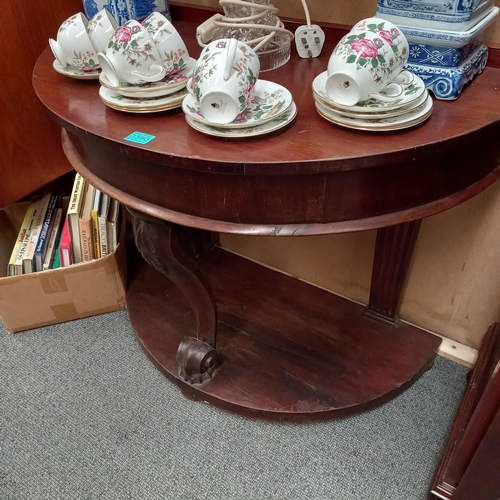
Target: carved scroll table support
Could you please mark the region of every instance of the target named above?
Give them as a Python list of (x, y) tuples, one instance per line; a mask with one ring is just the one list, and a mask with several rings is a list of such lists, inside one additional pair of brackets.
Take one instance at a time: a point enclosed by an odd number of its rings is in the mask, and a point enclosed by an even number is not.
[(150, 217), (133, 210), (129, 209), (133, 216), (133, 226), (136, 245), (146, 262), (162, 273), (183, 292), (189, 302), (196, 319), (196, 338), (185, 335), (178, 348), (176, 357), (178, 362), (181, 378), (191, 384), (200, 384), (211, 377), (218, 363), (216, 349), (217, 309), (213, 295), (209, 285), (205, 278), (198, 268), (194, 258), (199, 253), (201, 244), (199, 238), (201, 232), (187, 230), (181, 226)]

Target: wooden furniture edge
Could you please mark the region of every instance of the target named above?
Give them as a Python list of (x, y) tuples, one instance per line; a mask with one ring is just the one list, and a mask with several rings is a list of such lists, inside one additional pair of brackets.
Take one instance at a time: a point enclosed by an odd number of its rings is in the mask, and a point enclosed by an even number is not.
[(477, 449), (455, 492), (454, 500), (469, 500), (473, 498), (479, 498), (482, 500), (498, 500), (500, 497), (500, 482), (495, 472), (500, 470), (500, 455), (499, 451), (500, 441), (500, 408), (499, 406), (491, 423)]
[(476, 408), (485, 390), (494, 368), (500, 357), (500, 323), (493, 323), (485, 334), (475, 366), (468, 375), (468, 384), (443, 453), (431, 483), (428, 495), (428, 500), (444, 499), (451, 500), (458, 485), (447, 483), (447, 475), (457, 457), (457, 448), (464, 434)]
[(61, 140), (64, 151), (73, 168), (99, 189), (114, 198), (121, 198), (126, 197), (128, 206), (150, 216), (178, 224), (205, 230), (227, 233), (260, 236), (300, 236), (330, 234), (377, 229), (396, 224), (415, 221), (447, 210), (456, 206), (478, 194), (500, 177), (500, 165), (482, 179), (452, 196), (437, 200), (422, 206), (402, 211), (395, 214), (388, 214), (361, 219), (327, 223), (295, 224), (274, 225), (268, 224), (250, 224), (236, 223), (219, 220), (207, 219), (197, 216), (185, 214), (149, 203), (127, 194), (101, 180), (85, 166), (78, 153), (72, 143), (69, 131), (63, 127), (61, 131)]
[[(184, 4), (180, 1), (175, 1), (171, 3), (171, 10), (172, 18), (179, 21), (184, 21), (195, 22), (200, 24), (211, 17), (215, 12), (222, 12), (222, 10), (203, 6), (193, 6)], [(320, 22), (320, 26), (326, 31), (326, 36), (330, 36), (339, 40), (352, 28), (348, 25)], [(487, 67), (500, 68), (500, 47), (495, 47), (489, 46), (489, 54), (487, 63)], [(289, 18), (279, 16), (284, 23), (286, 28), (294, 32), (298, 25), (304, 24), (304, 20)]]

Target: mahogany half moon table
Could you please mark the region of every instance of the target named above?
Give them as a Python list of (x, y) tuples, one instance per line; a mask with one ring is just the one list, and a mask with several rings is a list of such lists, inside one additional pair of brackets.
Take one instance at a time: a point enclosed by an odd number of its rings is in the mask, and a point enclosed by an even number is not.
[[(327, 40), (321, 57), (307, 61), (294, 55), (285, 66), (259, 76), (287, 86), (298, 108), (298, 116), (288, 127), (268, 135), (233, 141), (204, 135), (188, 126), (180, 109), (156, 114), (130, 114), (110, 109), (98, 97), (99, 82), (67, 78), (52, 69), (53, 57), (47, 47), (34, 66), (33, 87), (41, 102), (62, 128), (63, 148), (73, 167), (95, 186), (124, 204), (132, 212), (136, 244), (147, 263), (139, 264), (128, 285), (127, 301), (131, 322), (141, 345), (154, 364), (188, 396), (240, 414), (272, 420), (307, 421), (346, 415), (369, 409), (399, 394), (431, 366), (441, 340), (437, 336), (398, 321), (397, 308), (421, 219), (458, 205), (491, 185), (500, 176), (500, 69), (488, 68), (465, 89), (457, 102), (435, 101), (431, 119), (414, 128), (390, 133), (367, 133), (340, 128), (322, 119), (315, 110), (311, 87), (313, 78), (324, 70), (335, 40)], [(369, 302), (366, 308), (208, 244), (207, 231), (254, 235), (299, 236), (364, 230), (378, 229)], [(193, 57), (201, 51), (195, 42), (196, 24), (184, 22), (176, 24)], [(142, 146), (124, 139), (136, 130), (156, 137)]]

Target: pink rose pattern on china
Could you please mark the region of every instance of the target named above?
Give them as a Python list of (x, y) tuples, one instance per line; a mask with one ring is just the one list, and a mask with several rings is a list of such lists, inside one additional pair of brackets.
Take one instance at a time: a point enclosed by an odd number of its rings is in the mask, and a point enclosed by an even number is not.
[(95, 55), (93, 52), (77, 53), (75, 50), (73, 57), (73, 66), (85, 72), (93, 72), (99, 70), (100, 67), (98, 63), (95, 59)]
[(118, 52), (127, 59), (129, 65), (136, 67), (142, 66), (142, 63), (150, 59), (156, 62), (156, 58), (153, 52), (154, 48), (154, 44), (152, 40), (143, 43), (144, 37), (141, 36), (142, 30), (141, 26), (132, 24), (132, 26), (126, 24), (115, 31), (108, 44), (108, 50), (112, 49), (113, 53)]
[[(87, 52), (78, 52), (74, 51), (72, 60), (72, 64), (67, 63), (65, 67), (69, 68), (74, 67), (87, 73), (97, 71), (100, 69), (95, 52), (85, 51)], [(72, 26), (77, 26), (80, 18), (80, 14), (75, 14), (62, 23), (58, 31), (59, 35), (61, 35)]]
[[(118, 44), (124, 44), (128, 42), (132, 39), (133, 34), (137, 33), (141, 31), (138, 27), (135, 26), (132, 28), (128, 26), (124, 26), (117, 29), (114, 33), (112, 37), (114, 41)], [(112, 44), (112, 42), (109, 43)]]
[[(389, 30), (385, 29), (385, 21), (378, 24), (373, 23), (367, 24), (362, 24), (358, 27), (361, 33), (349, 33), (343, 38), (334, 50), (334, 54), (342, 57), (346, 56), (346, 63), (355, 65), (357, 68), (368, 67), (373, 75), (374, 79), (378, 82), (391, 73), (393, 66), (406, 62), (407, 56), (407, 49), (400, 31), (394, 28)], [(372, 39), (366, 38), (366, 32), (375, 33), (377, 36)], [(399, 45), (403, 45), (402, 49)]]
[[(255, 95), (255, 85), (253, 85), (253, 97), (249, 99), (244, 110), (238, 114), (232, 123), (235, 124), (244, 124), (248, 123), (249, 126), (253, 126), (260, 121), (268, 119), (277, 115), (284, 111), (292, 102), (283, 95), (283, 89), (278, 89), (272, 92), (263, 91), (259, 95)], [(195, 107), (187, 105), (191, 113), (204, 118), (196, 103)]]
[(352, 49), (358, 53), (359, 53), (360, 57), (369, 58), (376, 58), (379, 54), (379, 48), (383, 47), (383, 43), (379, 40), (381, 39), (367, 40), (363, 38), (355, 41), (350, 44)]
[[(255, 53), (249, 52), (245, 44), (238, 44), (238, 50), (244, 55), (233, 62), (233, 70), (237, 75), (238, 84), (240, 88), (239, 95), (239, 101), (241, 106), (247, 105), (253, 97), (254, 89), (257, 77), (248, 66), (248, 62), (250, 58), (255, 57)], [(214, 51), (210, 52), (211, 46), (205, 47), (197, 63), (192, 81), (192, 88), (199, 103), (201, 97), (199, 85), (207, 78), (213, 74), (217, 65), (214, 60), (216, 55), (220, 54), (220, 50), (225, 49), (228, 43), (224, 41), (220, 41), (214, 46)]]

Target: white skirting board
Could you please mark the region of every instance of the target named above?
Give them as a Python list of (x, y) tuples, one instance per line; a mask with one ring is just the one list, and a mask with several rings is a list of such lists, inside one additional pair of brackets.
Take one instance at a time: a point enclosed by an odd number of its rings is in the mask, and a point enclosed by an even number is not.
[(443, 340), (438, 351), (438, 355), (442, 356), (465, 366), (472, 368), (475, 364), (478, 354), (478, 350), (465, 345), (431, 331), (409, 322), (404, 322), (406, 323), (429, 332), (434, 335), (438, 336)]

